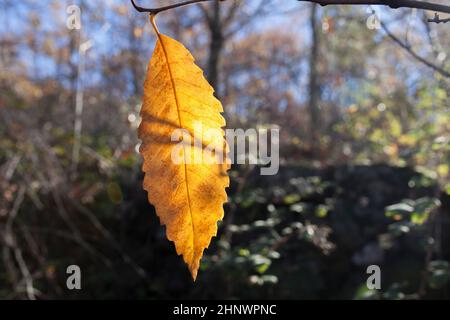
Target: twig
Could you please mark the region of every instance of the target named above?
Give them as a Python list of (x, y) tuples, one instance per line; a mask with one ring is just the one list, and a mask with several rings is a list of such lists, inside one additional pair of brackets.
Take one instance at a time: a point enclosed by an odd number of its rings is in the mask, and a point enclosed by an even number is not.
[(12, 158), (9, 162), (4, 176), (7, 181), (9, 181), (12, 177), (21, 159), (21, 156), (17, 155), (16, 155), (12, 157)]
[(33, 285), (33, 279), (27, 266), (23, 258), (22, 252), (17, 246), (14, 250), (14, 254), (20, 270), (23, 276), (25, 283), (26, 290), (27, 296), (29, 300), (36, 300), (35, 291), (35, 289)]
[[(139, 6), (137, 6), (134, 0), (130, 0), (134, 8), (139, 12), (145, 12), (150, 13), (156, 15), (157, 13), (187, 5), (210, 1), (212, 0), (192, 0), (174, 4), (172, 5), (156, 8), (146, 8)], [(225, 0), (220, 0), (223, 1)]]
[(80, 245), (82, 247), (94, 257), (100, 257), (104, 264), (109, 267), (113, 266), (111, 260), (104, 255), (99, 252), (86, 241), (85, 240), (80, 232), (71, 219), (63, 204), (61, 196), (58, 191), (54, 190), (51, 192), (54, 201), (56, 205), (57, 211), (62, 219), (72, 232), (76, 240)]
[(432, 19), (428, 19), (428, 22), (441, 23), (443, 23), (450, 22), (450, 18), (445, 19), (441, 19), (438, 13), (435, 13), (434, 18)]
[(381, 5), (388, 6), (393, 9), (402, 8), (413, 8), (445, 13), (450, 13), (450, 6), (433, 3), (429, 2), (412, 0), (296, 0), (303, 2), (312, 2), (322, 5), (320, 6), (335, 5)]
[(17, 245), (16, 240), (13, 234), (13, 225), (24, 199), (26, 188), (22, 185), (19, 190), (8, 219), (5, 226), (5, 240), (6, 246), (10, 248), (14, 254), (17, 263), (24, 280), (28, 299), (32, 300), (36, 299), (34, 286), (33, 285), (33, 279), (25, 262), (23, 258), (22, 252)]
[(109, 244), (119, 252), (125, 262), (130, 265), (139, 276), (144, 279), (148, 278), (147, 272), (128, 255), (123, 249), (121, 245), (117, 242), (113, 236), (103, 225), (93, 213), (88, 209), (82, 205), (70, 198), (69, 199), (77, 210), (86, 216), (91, 222), (96, 229), (102, 234), (105, 239), (109, 241)]
[(5, 225), (5, 242), (12, 245), (14, 243), (12, 230), (14, 221), (16, 218), (20, 208), (23, 202), (26, 189), (25, 186), (21, 185), (19, 189), (17, 196), (15, 200), (12, 208), (8, 216), (8, 219)]
[(389, 30), (383, 22), (381, 22), (381, 26), (387, 35), (396, 43), (401, 47), (406, 50), (409, 54), (422, 63), (431, 68), (445, 77), (450, 78), (450, 72), (446, 70), (427, 60), (419, 55), (408, 45), (403, 42), (396, 36), (392, 33)]
[[(401, 8), (414, 8), (433, 11), (437, 12), (448, 13), (450, 14), (450, 6), (428, 2), (412, 0), (296, 0), (303, 2), (311, 2), (316, 3), (322, 6), (333, 5), (381, 5), (388, 6), (394, 9)], [(212, 1), (214, 0), (191, 0), (163, 7), (155, 8), (146, 8), (137, 6), (134, 0), (130, 0), (133, 6), (138, 12), (145, 12), (155, 14), (164, 11), (188, 5), (203, 2)], [(218, 0), (222, 2), (226, 0)]]

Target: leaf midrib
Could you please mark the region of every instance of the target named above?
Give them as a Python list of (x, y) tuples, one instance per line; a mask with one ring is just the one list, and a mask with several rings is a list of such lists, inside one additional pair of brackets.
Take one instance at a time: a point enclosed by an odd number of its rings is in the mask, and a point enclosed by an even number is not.
[[(161, 34), (157, 31), (157, 36), (163, 50), (164, 55), (169, 73), (169, 75), (174, 96), (176, 105), (179, 124), (180, 129), (184, 129), (183, 124), (182, 126), (180, 107), (174, 79), (170, 65), (167, 52)], [(191, 220), (192, 232), (192, 244), (193, 248), (191, 266), (193, 266), (195, 261), (195, 231), (193, 215), (191, 206), (191, 202), (189, 190), (188, 175), (186, 161), (186, 154), (185, 147), (183, 144), (184, 161), (186, 162), (183, 164), (184, 168), (185, 178), (185, 183), (187, 194), (189, 210)]]

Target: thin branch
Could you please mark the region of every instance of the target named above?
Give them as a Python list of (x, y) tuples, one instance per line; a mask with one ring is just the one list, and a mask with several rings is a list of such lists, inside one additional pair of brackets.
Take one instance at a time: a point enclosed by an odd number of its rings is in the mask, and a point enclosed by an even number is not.
[[(429, 22), (442, 23), (450, 21), (450, 18), (446, 19), (440, 19), (437, 12), (448, 13), (450, 14), (450, 6), (428, 2), (412, 0), (296, 0), (300, 2), (310, 2), (318, 4), (322, 6), (333, 5), (384, 5), (394, 9), (401, 8), (412, 8), (426, 10), (431, 10), (436, 12), (434, 18), (428, 20)], [(450, 78), (450, 72), (449, 72), (420, 56), (412, 50), (410, 46), (402, 41), (388, 30), (384, 23), (381, 23), (382, 28), (390, 38), (404, 49), (417, 60), (421, 62), (447, 78)], [(188, 5), (204, 2), (212, 1), (214, 0), (192, 0), (178, 3), (164, 7), (154, 8), (146, 8), (138, 6), (135, 4), (134, 0), (131, 0), (131, 3), (138, 12), (147, 12), (155, 15), (160, 12)], [(217, 0), (221, 2), (226, 0)], [(211, 17), (207, 16), (209, 21)]]
[(208, 26), (211, 26), (213, 23), (212, 19), (213, 19), (211, 15), (205, 6), (201, 5), (197, 6), (199, 7), (203, 14), (208, 24)]
[(107, 230), (96, 216), (95, 214), (85, 207), (76, 201), (70, 198), (68, 198), (72, 203), (77, 210), (86, 216), (90, 220), (93, 225), (103, 236), (121, 255), (123, 260), (132, 267), (137, 274), (142, 278), (147, 280), (148, 276), (147, 272), (139, 265), (123, 250), (121, 246), (116, 240), (111, 233)]
[[(384, 5), (394, 9), (403, 8), (409, 8), (426, 10), (435, 11), (435, 15), (433, 19), (428, 19), (428, 22), (439, 23), (443, 23), (450, 22), (450, 18), (440, 19), (438, 12), (450, 14), (450, 6), (428, 2), (412, 0), (296, 0), (302, 2), (309, 2), (316, 3), (322, 6), (335, 5)], [(133, 7), (139, 12), (145, 12), (156, 15), (157, 13), (176, 8), (192, 4), (213, 1), (215, 0), (193, 0), (182, 2), (167, 6), (156, 8), (146, 8), (136, 5), (135, 1), (131, 0)], [(227, 1), (225, 0), (217, 0), (220, 1)], [(205, 11), (203, 7), (201, 8)]]
[(450, 22), (450, 18), (445, 19), (441, 19), (438, 13), (435, 13), (434, 18), (432, 19), (428, 19), (428, 22), (441, 23), (443, 23)]
[(33, 278), (25, 261), (23, 257), (22, 252), (17, 246), (14, 250), (14, 254), (25, 283), (25, 291), (29, 300), (36, 300), (36, 296), (35, 294), (36, 290), (34, 287), (33, 282)]
[(33, 279), (25, 262), (22, 253), (20, 249), (17, 245), (17, 241), (13, 233), (13, 225), (24, 199), (26, 189), (25, 186), (21, 186), (18, 192), (18, 194), (14, 202), (13, 207), (10, 213), (7, 221), (5, 225), (5, 229), (4, 240), (6, 244), (14, 254), (17, 263), (22, 274), (25, 285), (27, 296), (31, 301), (36, 299), (34, 286), (33, 285)]
[(450, 6), (444, 5), (428, 2), (412, 0), (296, 0), (303, 2), (312, 2), (322, 5), (320, 6), (335, 5), (383, 5), (395, 9), (404, 7), (405, 8), (414, 8), (433, 11), (437, 12), (448, 13), (450, 14)]
[(381, 22), (381, 26), (387, 35), (396, 43), (401, 47), (406, 50), (409, 54), (422, 63), (431, 68), (445, 77), (450, 78), (450, 72), (444, 69), (429, 61), (419, 55), (407, 44), (406, 44), (402, 41), (396, 36), (392, 33), (390, 31), (387, 27), (383, 22)]
[(212, 0), (192, 0), (174, 4), (172, 5), (156, 8), (146, 8), (136, 5), (135, 1), (131, 0), (131, 2), (134, 8), (139, 12), (145, 12), (153, 14), (157, 14), (157, 13), (176, 8), (188, 5), (193, 4), (210, 1)]
[[(421, 21), (426, 31), (426, 34), (428, 41), (429, 44), (432, 49), (435, 58), (438, 59), (439, 57), (440, 52), (442, 51), (442, 47), (437, 36), (438, 35), (433, 35), (432, 29), (427, 17), (426, 13), (423, 12)], [(441, 66), (444, 65), (445, 61), (441, 61)]]
[[(394, 9), (403, 8), (413, 8), (434, 11), (436, 12), (434, 19), (430, 19), (429, 22), (444, 23), (450, 21), (450, 18), (446, 19), (440, 19), (437, 12), (446, 13), (450, 14), (450, 6), (423, 1), (409, 0), (296, 0), (302, 2), (311, 2), (316, 3), (322, 6), (333, 5), (384, 5)], [(136, 5), (135, 1), (131, 0), (133, 7), (139, 12), (145, 12), (153, 14), (172, 9), (192, 4), (213, 1), (215, 0), (191, 0), (174, 4), (172, 5), (156, 8), (146, 8)], [(217, 0), (221, 2), (226, 0)]]

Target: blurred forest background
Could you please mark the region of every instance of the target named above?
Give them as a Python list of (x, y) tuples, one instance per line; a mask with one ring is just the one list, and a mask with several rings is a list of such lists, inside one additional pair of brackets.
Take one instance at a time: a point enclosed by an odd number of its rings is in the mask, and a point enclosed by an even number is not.
[[(138, 14), (128, 1), (44, 0), (0, 0), (0, 299), (59, 299), (250, 298), (326, 299), (450, 299), (450, 36), (450, 23), (429, 23), (434, 13), (417, 10), (359, 6), (322, 7), (292, 0), (230, 0), (186, 7), (163, 13), (157, 17), (160, 31), (184, 43), (193, 53), (224, 105), (228, 128), (280, 127), (281, 168), (277, 176), (259, 176), (259, 169), (251, 165), (233, 166), (225, 219), (205, 256), (195, 285), (161, 225), (143, 190), (137, 130), (145, 71), (156, 41), (146, 14)], [(78, 264), (82, 271), (82, 291), (66, 289), (66, 266)], [(366, 268), (373, 263), (382, 267), (382, 290), (368, 290)], [(71, 4), (81, 8), (82, 29), (72, 31), (66, 26)], [(149, 7), (176, 1), (136, 1)], [(374, 19), (373, 10), (383, 23)]]

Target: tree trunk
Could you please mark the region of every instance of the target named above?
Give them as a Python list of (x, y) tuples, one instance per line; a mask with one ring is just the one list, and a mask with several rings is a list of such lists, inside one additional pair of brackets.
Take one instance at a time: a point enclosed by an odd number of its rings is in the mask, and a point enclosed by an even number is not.
[(320, 130), (321, 126), (319, 105), (321, 93), (321, 90), (319, 80), (318, 62), (319, 57), (318, 57), (320, 45), (319, 20), (317, 15), (318, 5), (316, 4), (312, 4), (310, 14), (311, 40), (311, 46), (309, 64), (309, 99), (308, 108), (310, 124), (309, 130), (310, 146), (313, 157), (317, 157), (320, 149)]
[(207, 77), (211, 85), (216, 91), (216, 96), (219, 97), (217, 92), (218, 88), (218, 78), (220, 62), (220, 58), (224, 42), (222, 26), (220, 12), (220, 8), (219, 1), (217, 0), (213, 4), (213, 12), (212, 17), (209, 22), (210, 32), (210, 47), (208, 60)]

